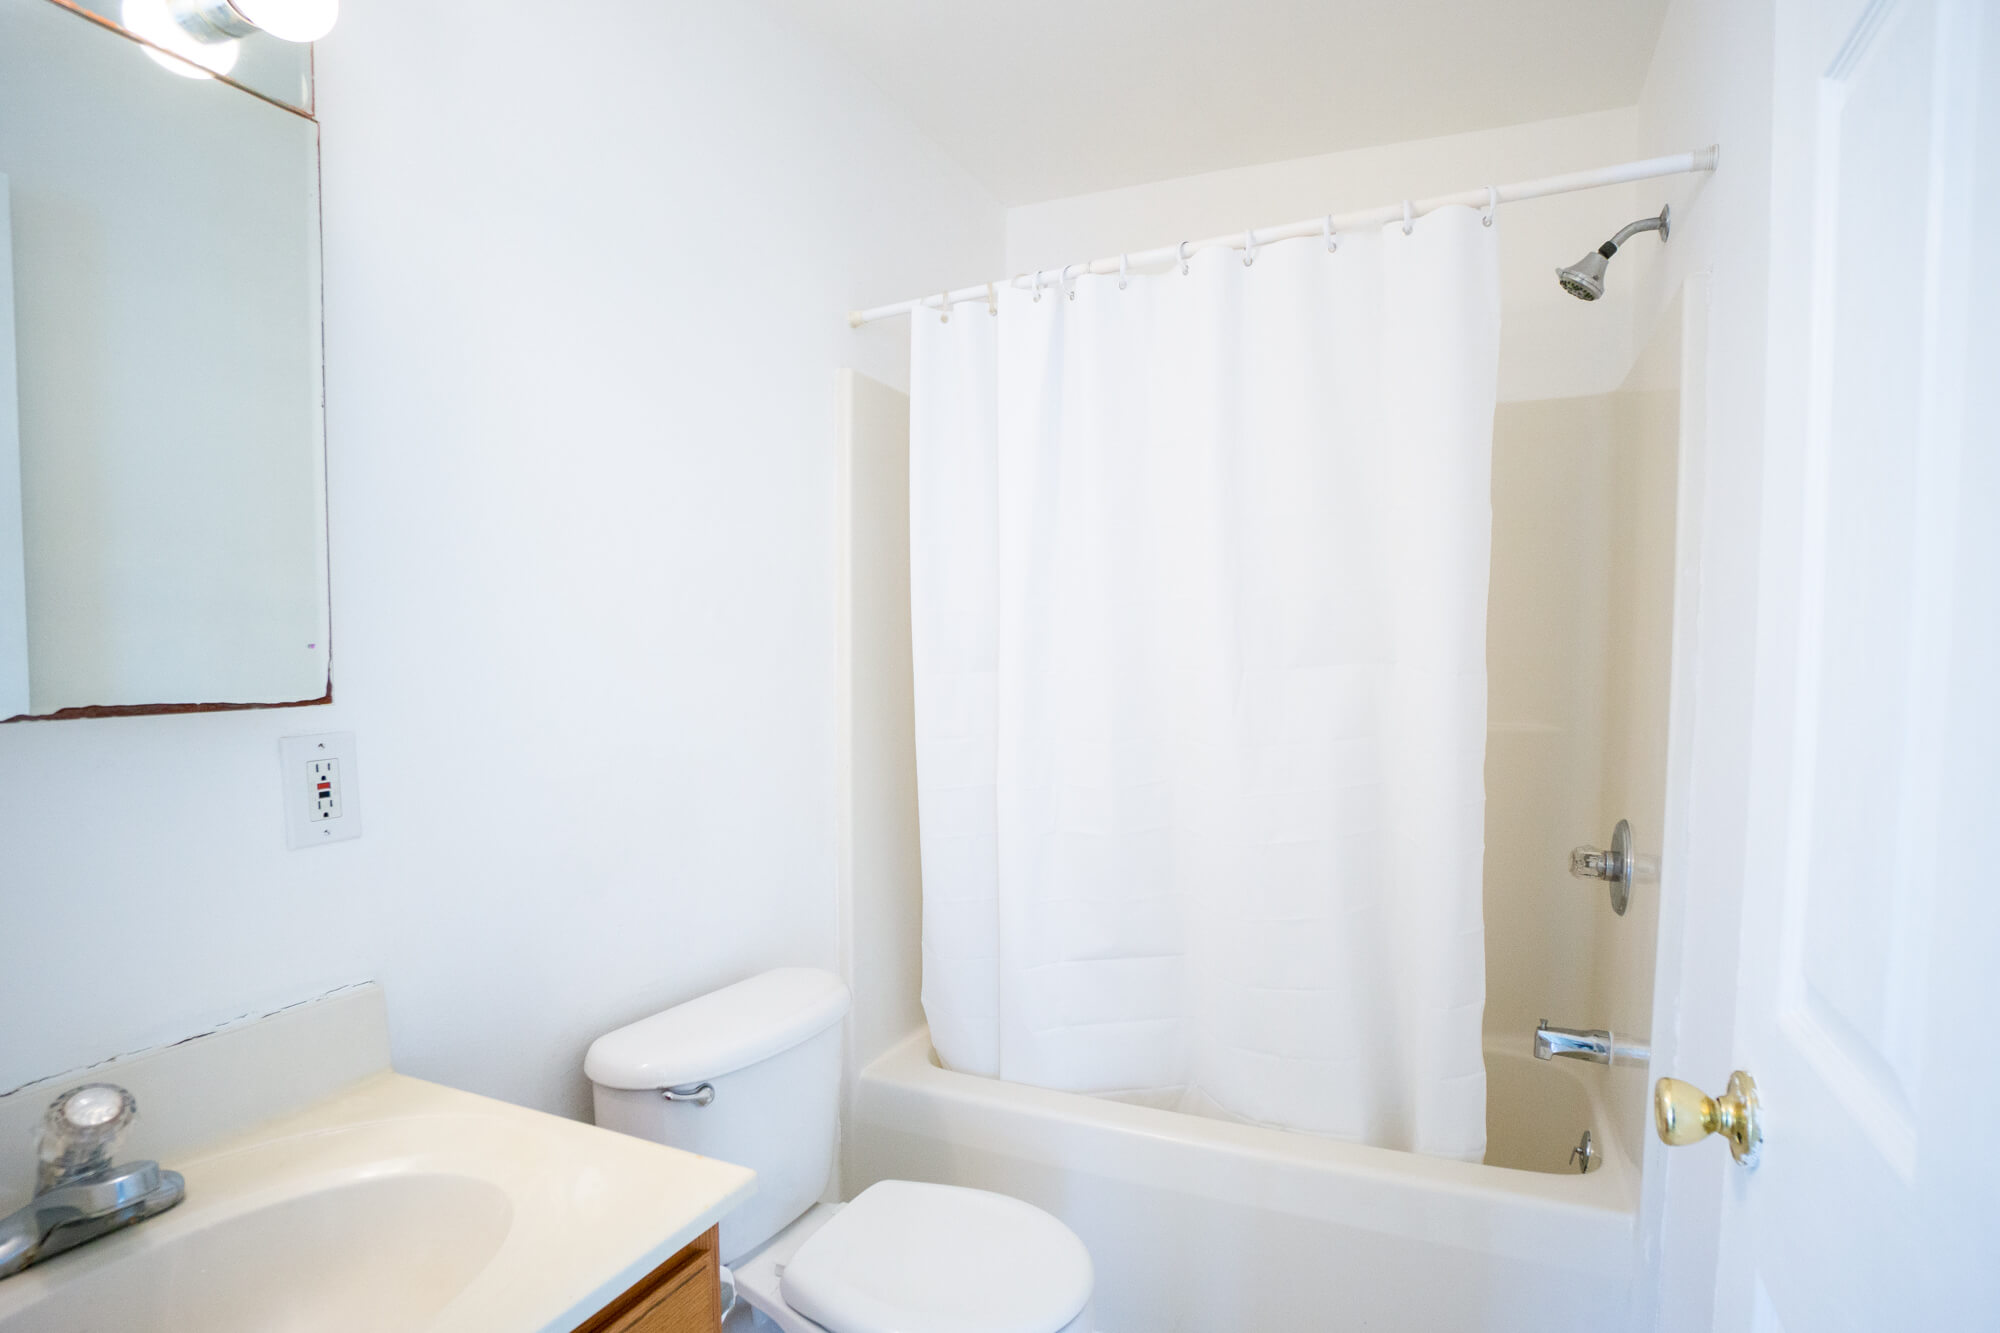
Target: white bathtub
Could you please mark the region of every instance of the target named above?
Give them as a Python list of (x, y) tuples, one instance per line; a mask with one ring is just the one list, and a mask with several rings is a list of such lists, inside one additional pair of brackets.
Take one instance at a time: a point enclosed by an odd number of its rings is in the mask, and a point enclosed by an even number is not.
[[(1058, 1215), (1084, 1238), (1097, 1267), (1096, 1319), (1102, 1333), (1317, 1333), (1321, 1330), (1531, 1330), (1536, 1333), (1600, 1333), (1625, 1327), (1634, 1263), (1633, 1228), (1639, 1186), (1628, 1143), (1606, 1113), (1611, 1078), (1643, 1078), (1643, 1071), (1531, 1059), (1526, 1035), (1489, 1051), (1489, 1164), (1453, 1162), (961, 1075), (940, 1068), (921, 1029), (867, 1066), (856, 1081), (844, 1138), (843, 1189), (849, 1195), (882, 1178), (906, 1178), (989, 1188), (1027, 1199)], [(1587, 1126), (1601, 1149), (1601, 1166), (1584, 1176), (1565, 1166), (1568, 1149)]]

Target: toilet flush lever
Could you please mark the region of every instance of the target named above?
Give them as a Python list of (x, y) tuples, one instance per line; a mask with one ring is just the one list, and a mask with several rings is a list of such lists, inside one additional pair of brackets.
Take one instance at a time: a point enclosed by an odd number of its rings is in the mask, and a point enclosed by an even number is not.
[(705, 1107), (714, 1101), (715, 1091), (711, 1083), (704, 1082), (697, 1085), (664, 1088), (660, 1089), (663, 1098), (670, 1102), (683, 1102)]

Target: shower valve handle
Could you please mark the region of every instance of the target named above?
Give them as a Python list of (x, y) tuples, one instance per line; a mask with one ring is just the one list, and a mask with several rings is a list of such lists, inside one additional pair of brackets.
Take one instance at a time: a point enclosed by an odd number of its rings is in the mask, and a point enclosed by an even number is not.
[(1606, 852), (1587, 845), (1574, 848), (1571, 855), (1570, 873), (1577, 878), (1617, 879), (1623, 876), (1615, 852)]
[(1627, 910), (1637, 860), (1632, 851), (1632, 841), (1629, 823), (1621, 818), (1615, 827), (1610, 847), (1604, 850), (1589, 846), (1579, 846), (1571, 852), (1570, 873), (1578, 878), (1603, 880), (1609, 882), (1611, 904), (1615, 913), (1622, 916)]

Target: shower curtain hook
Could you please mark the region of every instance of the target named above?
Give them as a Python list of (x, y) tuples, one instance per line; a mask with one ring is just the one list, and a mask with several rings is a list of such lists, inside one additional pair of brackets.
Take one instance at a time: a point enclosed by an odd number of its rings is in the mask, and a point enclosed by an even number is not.
[(1176, 254), (1179, 261), (1181, 274), (1185, 276), (1190, 272), (1186, 251), (1187, 241), (1181, 241), (1176, 248)]
[(1041, 286), (1042, 270), (1036, 270), (1034, 274), (1033, 283), (1033, 302), (1038, 303), (1042, 299), (1041, 290)]
[(998, 312), (997, 295), (994, 283), (990, 281), (986, 284), (989, 315), (997, 317)]
[(949, 290), (940, 292), (940, 322), (948, 325), (951, 315), (951, 306)]
[(1403, 218), (1402, 227), (1403, 233), (1407, 236), (1412, 233), (1413, 217), (1412, 205), (1410, 200), (1406, 199), (1403, 203)]
[(1076, 291), (1075, 287), (1068, 278), (1068, 270), (1071, 265), (1065, 264), (1060, 272), (1059, 283), (1062, 287), (1068, 300), (1074, 301)]
[(1254, 237), (1254, 229), (1246, 230), (1244, 247), (1245, 251), (1242, 262), (1245, 267), (1251, 266), (1255, 261), (1257, 248)]
[(1482, 225), (1490, 228), (1493, 224), (1494, 215), (1498, 202), (1498, 194), (1496, 186), (1487, 186), (1488, 202), (1482, 217)]
[(1127, 289), (1128, 281), (1128, 256), (1121, 253), (1120, 261), (1118, 287), (1121, 291)]
[(1332, 224), (1332, 215), (1328, 214), (1323, 221), (1323, 236), (1326, 250), (1330, 253), (1337, 252), (1338, 242), (1335, 236)]

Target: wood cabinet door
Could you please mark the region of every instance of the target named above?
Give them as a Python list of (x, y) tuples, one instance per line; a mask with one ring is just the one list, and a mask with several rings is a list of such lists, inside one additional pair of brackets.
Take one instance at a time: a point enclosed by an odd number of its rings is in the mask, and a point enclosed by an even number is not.
[(704, 1258), (685, 1269), (611, 1326), (606, 1333), (715, 1333), (719, 1326), (719, 1314), (715, 1293), (717, 1275), (713, 1261)]
[(717, 1253), (717, 1231), (712, 1228), (580, 1326), (576, 1333), (717, 1333), (720, 1323), (719, 1263)]

